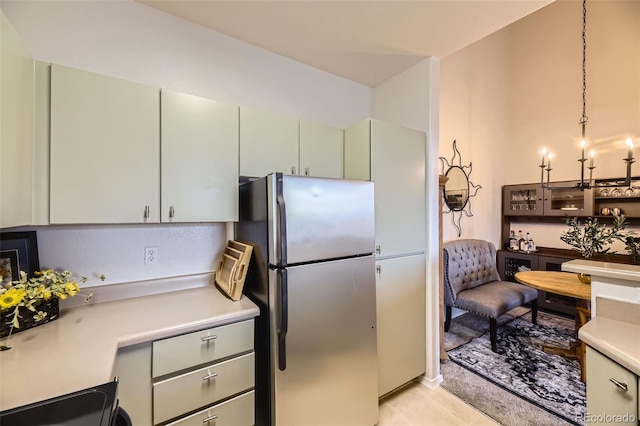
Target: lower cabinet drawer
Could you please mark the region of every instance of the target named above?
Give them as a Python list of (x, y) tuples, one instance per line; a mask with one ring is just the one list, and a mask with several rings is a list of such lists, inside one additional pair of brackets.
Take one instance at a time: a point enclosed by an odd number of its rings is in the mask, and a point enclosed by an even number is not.
[(245, 355), (201, 368), (197, 370), (154, 383), (153, 388), (153, 418), (154, 424), (158, 424), (181, 415), (212, 404), (226, 397), (243, 392), (254, 387), (254, 352)]
[(165, 426), (250, 426), (254, 425), (254, 401), (255, 399), (254, 390), (241, 395), (224, 402), (205, 409), (189, 416), (171, 423)]

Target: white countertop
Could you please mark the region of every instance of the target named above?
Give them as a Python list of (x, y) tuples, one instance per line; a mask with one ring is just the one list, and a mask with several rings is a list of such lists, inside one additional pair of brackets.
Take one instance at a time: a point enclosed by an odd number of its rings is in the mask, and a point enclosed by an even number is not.
[(597, 316), (580, 328), (578, 336), (582, 340), (587, 344), (634, 373), (640, 376), (640, 325), (630, 323), (599, 316)]
[(640, 286), (640, 266), (636, 265), (596, 261), (577, 259), (562, 263), (562, 270), (564, 271), (589, 274), (594, 276), (617, 279), (615, 280), (627, 281), (629, 286)]
[(62, 310), (58, 320), (12, 335), (9, 343), (13, 348), (0, 353), (0, 411), (88, 388), (113, 380), (113, 365), (118, 348), (220, 325), (252, 318), (260, 314), (257, 306), (244, 296), (240, 301), (234, 302), (227, 298), (213, 285), (204, 287), (83, 306)]

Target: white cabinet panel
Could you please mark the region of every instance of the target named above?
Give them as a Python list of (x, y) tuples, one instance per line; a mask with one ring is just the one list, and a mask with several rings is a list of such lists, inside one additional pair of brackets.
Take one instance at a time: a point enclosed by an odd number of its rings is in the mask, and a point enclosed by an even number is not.
[(254, 325), (253, 320), (241, 322), (213, 328), (153, 342), (153, 374), (154, 378), (194, 366), (214, 361), (237, 354), (253, 350), (253, 339)]
[(162, 189), (161, 206), (161, 222), (212, 222), (237, 221), (238, 214), (238, 107), (203, 98), (175, 92), (163, 90), (161, 108), (161, 185)]
[(153, 413), (154, 424), (158, 424), (211, 403), (253, 388), (255, 374), (254, 363), (254, 354), (250, 353), (232, 359), (208, 366), (162, 381), (153, 384)]
[(34, 62), (31, 56), (24, 47), (16, 32), (3, 14), (0, 11), (0, 89), (1, 93), (0, 102), (0, 193), (2, 197), (0, 204), (0, 228), (31, 224), (32, 217), (33, 141), (33, 118), (34, 98), (33, 94)]
[(343, 172), (343, 130), (330, 126), (305, 120), (300, 120), (299, 125), (299, 154), (300, 158), (299, 165), (299, 174), (308, 176), (334, 178), (342, 178)]
[(426, 234), (425, 154), (426, 150), (426, 134), (422, 132), (375, 120), (371, 122), (371, 179), (375, 182), (376, 194), (376, 245), (381, 246), (379, 255), (384, 256), (421, 252), (425, 250)]
[(381, 260), (376, 261), (377, 271), (376, 277), (378, 362), (379, 382), (379, 396), (382, 396), (425, 372), (426, 340), (425, 295), (426, 291), (425, 255), (415, 255)]
[(426, 249), (426, 193), (425, 174), (426, 136), (424, 132), (376, 120), (367, 119), (345, 129), (345, 178), (350, 179), (371, 180), (375, 182), (376, 211), (376, 244), (380, 249), (378, 255), (383, 257), (422, 252)]
[(174, 422), (168, 424), (167, 426), (200, 426), (204, 425), (219, 426), (250, 426), (254, 424), (255, 414), (255, 392), (251, 391), (244, 394), (208, 408)]
[(270, 173), (279, 172), (286, 174), (298, 174), (298, 119), (267, 112), (240, 107), (240, 175), (247, 176), (261, 177)]
[(587, 424), (630, 424), (637, 425), (638, 413), (638, 377), (633, 373), (591, 347), (587, 346), (586, 358), (587, 374), (586, 379), (587, 391)]
[(160, 138), (160, 108), (159, 89), (127, 81), (52, 64), (51, 75), (51, 180), (50, 215), (51, 223), (126, 223), (159, 222), (160, 180), (159, 142)]

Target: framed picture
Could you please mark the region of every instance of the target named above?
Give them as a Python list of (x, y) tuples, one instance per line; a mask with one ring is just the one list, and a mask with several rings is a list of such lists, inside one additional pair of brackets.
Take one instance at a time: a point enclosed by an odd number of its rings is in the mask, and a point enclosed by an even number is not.
[(36, 231), (30, 231), (26, 232), (0, 232), (0, 272), (1, 286), (20, 279), (20, 271), (24, 271), (28, 277), (33, 277), (35, 271), (39, 270), (39, 264)]

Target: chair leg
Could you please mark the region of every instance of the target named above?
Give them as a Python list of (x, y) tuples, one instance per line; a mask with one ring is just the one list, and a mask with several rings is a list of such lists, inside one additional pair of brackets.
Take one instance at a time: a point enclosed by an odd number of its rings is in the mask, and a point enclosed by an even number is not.
[(491, 318), (489, 319), (490, 323), (490, 334), (491, 348), (493, 352), (497, 352), (497, 319), (495, 318)]
[(538, 312), (537, 299), (535, 299), (530, 302), (531, 309), (532, 323), (535, 325), (537, 325), (537, 314)]
[(447, 305), (445, 309), (445, 318), (444, 331), (447, 332), (449, 331), (451, 321), (452, 311), (452, 307)]

